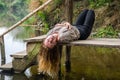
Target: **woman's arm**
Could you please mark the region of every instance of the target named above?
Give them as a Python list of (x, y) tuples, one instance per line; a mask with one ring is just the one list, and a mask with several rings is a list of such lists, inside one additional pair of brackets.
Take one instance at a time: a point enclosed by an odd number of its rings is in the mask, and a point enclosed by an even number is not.
[(59, 23), (54, 26), (57, 27), (68, 27), (66, 28), (71, 29), (71, 24), (68, 22), (62, 22), (61, 24)]
[(75, 40), (76, 40), (80, 37), (80, 33), (76, 27), (72, 26), (71, 25), (71, 29), (66, 29), (68, 28), (64, 27), (59, 31), (58, 36), (58, 42), (69, 42)]

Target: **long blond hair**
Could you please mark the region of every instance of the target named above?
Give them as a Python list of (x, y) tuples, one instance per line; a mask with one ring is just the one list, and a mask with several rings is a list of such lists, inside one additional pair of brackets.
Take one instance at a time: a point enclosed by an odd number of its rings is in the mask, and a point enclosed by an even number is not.
[(38, 71), (41, 73), (46, 74), (46, 73), (51, 76), (53, 77), (57, 76), (59, 69), (60, 57), (60, 53), (58, 49), (58, 46), (54, 46), (52, 49), (46, 48), (42, 45), (44, 44), (41, 45), (40, 53), (38, 55)]

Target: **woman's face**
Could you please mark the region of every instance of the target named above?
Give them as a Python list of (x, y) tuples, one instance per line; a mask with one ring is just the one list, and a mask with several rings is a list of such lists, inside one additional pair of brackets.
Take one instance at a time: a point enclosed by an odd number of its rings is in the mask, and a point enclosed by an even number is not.
[(58, 38), (58, 34), (53, 34), (51, 35), (50, 35), (45, 39), (43, 45), (44, 43), (44, 46), (48, 48), (52, 48), (57, 44)]

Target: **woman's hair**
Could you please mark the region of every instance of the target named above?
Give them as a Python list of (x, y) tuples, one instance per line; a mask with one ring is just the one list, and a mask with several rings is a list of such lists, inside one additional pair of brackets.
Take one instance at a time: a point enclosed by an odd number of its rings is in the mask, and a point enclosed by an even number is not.
[(38, 55), (38, 69), (39, 73), (47, 74), (46, 73), (49, 75), (53, 77), (57, 76), (59, 69), (60, 58), (60, 54), (57, 46), (55, 46), (51, 49), (44, 47), (44, 46), (42, 43), (40, 51)]

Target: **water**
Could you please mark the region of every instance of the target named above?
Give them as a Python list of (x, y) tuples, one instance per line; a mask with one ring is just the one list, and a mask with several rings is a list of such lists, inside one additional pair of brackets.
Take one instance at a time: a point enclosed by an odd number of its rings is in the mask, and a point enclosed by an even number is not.
[[(108, 48), (94, 47), (80, 46), (82, 47), (74, 46), (73, 45), (71, 52), (71, 72), (66, 72), (65, 65), (64, 66), (65, 57), (64, 49), (63, 51), (61, 67), (61, 75), (60, 80), (120, 80), (120, 63), (119, 65), (120, 57), (120, 52), (119, 48)], [(27, 69), (24, 73), (20, 74), (14, 74), (10, 73), (4, 74), (0, 74), (0, 80), (51, 80), (48, 77), (44, 76), (37, 75), (37, 70), (36, 66), (32, 66), (31, 68)], [(6, 63), (11, 62), (12, 60), (12, 59), (9, 55), (20, 51), (25, 50), (25, 45), (26, 45), (22, 40), (18, 40), (14, 39), (15, 34), (14, 36), (12, 33), (10, 33), (5, 36), (5, 45), (6, 59)], [(0, 30), (1, 34), (2, 32), (7, 29), (4, 27), (5, 28), (1, 28)]]
[[(12, 35), (12, 33), (9, 33), (5, 35), (4, 38), (5, 47), (6, 59), (6, 63), (8, 63), (12, 61), (12, 57), (11, 59), (10, 54), (13, 54), (17, 52), (22, 51), (26, 49), (25, 44), (22, 40), (19, 40), (15, 39), (15, 35), (16, 34)], [(5, 27), (1, 27), (0, 30), (0, 34), (6, 31), (8, 29)], [(18, 32), (17, 31), (13, 31), (14, 33)], [(1, 57), (1, 56), (0, 55), (0, 57)]]
[[(5, 57), (6, 58), (6, 63), (12, 62), (12, 57), (10, 57), (10, 55), (16, 53), (17, 52), (25, 50), (26, 48), (25, 46), (26, 44), (21, 40), (14, 39), (15, 36), (15, 34), (14, 35), (12, 33), (9, 33), (4, 36), (4, 43), (5, 43), (5, 54), (7, 55)], [(12, 80), (12, 76), (10, 76), (9, 77), (5, 75), (5, 76), (4, 75), (1, 75), (2, 80)], [(6, 27), (2, 27), (0, 28), (0, 34), (1, 34), (6, 31), (7, 29)], [(1, 55), (0, 55), (0, 64), (1, 64)], [(13, 33), (16, 33), (17, 31), (13, 31)], [(1, 53), (0, 53), (1, 54)], [(1, 79), (0, 80), (1, 80)]]

